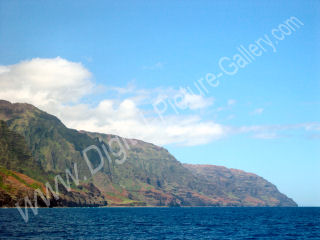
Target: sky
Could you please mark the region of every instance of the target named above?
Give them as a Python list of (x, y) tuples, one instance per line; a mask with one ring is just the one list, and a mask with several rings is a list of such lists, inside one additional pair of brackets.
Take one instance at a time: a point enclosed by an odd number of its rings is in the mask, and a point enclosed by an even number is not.
[(320, 206), (320, 57), (320, 1), (314, 1), (169, 1), (28, 1), (0, 0), (0, 98), (14, 102), (28, 102), (60, 118), (66, 126), (77, 129), (117, 134), (124, 137), (140, 139), (166, 147), (179, 161), (185, 163), (222, 165), (255, 173), (275, 184), (279, 190), (295, 200), (301, 206)]

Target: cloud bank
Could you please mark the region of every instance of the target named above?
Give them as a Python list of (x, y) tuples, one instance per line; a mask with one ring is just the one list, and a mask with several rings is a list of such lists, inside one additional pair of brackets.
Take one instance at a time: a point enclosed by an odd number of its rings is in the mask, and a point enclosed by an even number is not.
[[(43, 59), (37, 58), (6, 66), (0, 66), (0, 98), (14, 102), (25, 102), (30, 103), (48, 112), (57, 116), (69, 127), (81, 130), (93, 131), (105, 133), (116, 134), (124, 137), (140, 139), (161, 145), (170, 144), (193, 145), (202, 144), (221, 137), (225, 134), (223, 126), (210, 121), (202, 121), (199, 117), (193, 116), (188, 116), (180, 117), (167, 115), (162, 120), (154, 116), (144, 118), (144, 111), (139, 108), (139, 102), (138, 98), (126, 98), (121, 100), (109, 99), (103, 99), (95, 106), (82, 103), (81, 98), (90, 96), (95, 86), (91, 78), (92, 74), (80, 63), (71, 62), (62, 58), (58, 57), (51, 59)], [(182, 103), (191, 109), (205, 108), (208, 104), (201, 95), (186, 94)]]
[[(288, 125), (274, 125), (230, 127), (211, 121), (204, 121), (194, 110), (206, 109), (214, 103), (214, 98), (208, 98), (188, 92), (184, 89), (175, 90), (171, 88), (165, 89), (158, 88), (150, 90), (142, 89), (136, 89), (132, 84), (126, 88), (113, 87), (105, 89), (114, 91), (121, 95), (121, 99), (109, 98), (104, 98), (94, 105), (84, 103), (83, 98), (91, 99), (97, 86), (92, 79), (92, 74), (80, 63), (72, 62), (58, 57), (50, 59), (37, 58), (20, 62), (14, 65), (0, 66), (0, 98), (13, 102), (25, 102), (30, 103), (60, 118), (66, 126), (77, 129), (118, 135), (129, 138), (135, 138), (161, 145), (173, 144), (182, 145), (194, 145), (205, 144), (223, 137), (238, 134), (248, 134), (255, 139), (271, 139), (278, 138), (281, 134), (285, 135), (289, 131), (302, 130), (312, 136), (319, 136), (320, 122)], [(153, 112), (143, 107), (144, 103), (150, 106), (156, 101), (179, 101), (181, 109), (188, 109), (189, 111), (178, 114), (168, 112), (160, 118)], [(235, 105), (235, 100), (229, 99), (227, 103), (229, 107)], [(254, 114), (262, 114), (263, 108), (255, 110)], [(135, 97), (122, 97), (133, 93)]]

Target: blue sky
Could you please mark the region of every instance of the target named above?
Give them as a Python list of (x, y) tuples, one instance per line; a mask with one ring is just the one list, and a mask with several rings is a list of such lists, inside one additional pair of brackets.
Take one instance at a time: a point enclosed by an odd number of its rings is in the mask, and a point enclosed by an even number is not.
[[(28, 101), (49, 112), (57, 115), (70, 127), (108, 132), (139, 138), (163, 145), (181, 162), (222, 165), (255, 173), (262, 176), (277, 185), (279, 189), (302, 205), (320, 205), (320, 110), (320, 77), (319, 45), (320, 31), (316, 23), (320, 21), (320, 1), (111, 1), (8, 1), (0, 0), (0, 83), (3, 90), (0, 97), (13, 101)], [(221, 70), (218, 62), (223, 56), (232, 59), (241, 45), (246, 47), (267, 36), (271, 40), (276, 50), (264, 43), (264, 53), (233, 75), (224, 74), (219, 79), (219, 85), (213, 88), (206, 85), (208, 92), (201, 96), (193, 84), (208, 73), (218, 74)], [(278, 40), (271, 34), (274, 29), (291, 17), (295, 17), (304, 23), (282, 39)], [(195, 92), (185, 98), (186, 109), (178, 109), (178, 115), (169, 102), (174, 96), (189, 88)], [(133, 129), (144, 129), (137, 117), (139, 112), (143, 113), (151, 126), (144, 135)], [(160, 122), (154, 108), (155, 103), (159, 103), (158, 107), (168, 106), (163, 113), (164, 121)], [(82, 111), (101, 114), (101, 118), (93, 120)], [(19, 87), (20, 93), (15, 85), (6, 88), (8, 84), (4, 83), (9, 76)], [(38, 66), (44, 66), (45, 59), (48, 72), (34, 73)], [(49, 73), (64, 77), (64, 82), (47, 77)], [(161, 134), (161, 128), (175, 133), (167, 137)], [(105, 118), (114, 117), (117, 122), (106, 122)], [(29, 81), (37, 81), (37, 87), (30, 85)], [(225, 68), (231, 61), (224, 61)], [(43, 76), (40, 80), (33, 76)], [(14, 76), (22, 76), (17, 80)]]

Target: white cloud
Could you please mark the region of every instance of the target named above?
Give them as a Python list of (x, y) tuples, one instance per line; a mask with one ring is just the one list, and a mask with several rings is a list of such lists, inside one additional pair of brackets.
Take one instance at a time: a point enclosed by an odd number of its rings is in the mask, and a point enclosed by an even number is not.
[[(42, 59), (38, 58), (24, 61), (14, 65), (4, 66), (0, 66), (0, 98), (14, 102), (28, 102), (46, 111), (59, 117), (67, 126), (75, 129), (115, 134), (125, 137), (141, 139), (161, 145), (170, 144), (195, 145), (205, 143), (224, 136), (225, 131), (222, 126), (211, 121), (204, 122), (199, 118), (195, 116), (181, 116), (181, 117), (166, 115), (162, 120), (156, 117), (149, 117), (145, 120), (139, 107), (139, 96), (120, 100), (110, 99), (103, 99), (95, 106), (81, 103), (81, 98), (86, 97), (90, 95), (95, 85), (91, 80), (91, 73), (80, 63), (75, 63), (58, 57), (53, 59)], [(212, 100), (205, 99), (201, 96), (186, 93), (183, 97), (184, 104), (191, 109), (196, 109), (208, 106)], [(139, 93), (146, 97), (150, 97), (148, 91), (140, 89)], [(153, 93), (161, 94), (168, 91), (162, 89), (158, 89)], [(133, 85), (125, 93), (132, 92), (136, 92)], [(113, 89), (122, 92), (123, 89)], [(172, 90), (171, 93), (175, 93), (180, 92)]]
[(233, 99), (229, 99), (227, 103), (229, 106), (234, 105), (236, 102), (237, 101)]
[(264, 111), (264, 109), (262, 108), (259, 108), (255, 109), (252, 113), (252, 114), (257, 115), (259, 115), (263, 113)]
[(17, 64), (6, 66), (0, 66), (0, 94), (1, 98), (11, 101), (18, 102), (27, 102), (42, 107), (52, 104), (76, 102), (83, 96), (91, 92), (93, 85), (90, 80), (91, 76), (91, 73), (79, 63), (70, 62), (64, 59), (58, 57), (53, 59), (43, 59), (37, 58), (27, 61), (23, 61)]
[(165, 64), (162, 62), (158, 62), (150, 66), (143, 66), (142, 69), (147, 70), (154, 70), (161, 69), (163, 68)]
[(225, 136), (226, 130), (222, 125), (216, 124), (210, 121), (204, 122), (200, 118), (193, 116), (186, 116), (182, 117), (176, 116), (164, 116), (163, 120), (156, 117), (145, 119), (143, 114), (133, 100), (126, 99), (119, 103), (113, 100), (104, 100), (100, 102), (98, 106), (94, 107), (82, 104), (71, 106), (56, 105), (55, 108), (51, 108), (50, 111), (56, 113), (68, 127), (90, 131), (114, 134), (119, 135), (123, 137), (140, 139), (160, 145), (172, 144), (187, 145), (195, 145), (207, 143), (213, 140), (221, 138)]
[(273, 132), (262, 132), (260, 133), (255, 134), (254, 133), (253, 138), (262, 139), (274, 139), (278, 137), (277, 133)]
[[(259, 125), (247, 126), (243, 126), (239, 128), (234, 128), (229, 132), (235, 134), (251, 133), (253, 138), (266, 139), (272, 139), (290, 135), (293, 136), (299, 136), (302, 129), (305, 133), (309, 132), (316, 133), (320, 130), (320, 123), (318, 122), (312, 122), (310, 123), (291, 124), (277, 125)], [(308, 137), (311, 135), (306, 135), (304, 136)]]
[(320, 123), (314, 122), (312, 123), (308, 123), (300, 124), (300, 126), (304, 127), (306, 131), (320, 131)]
[(231, 114), (232, 115), (228, 115), (226, 119), (229, 120), (236, 118), (235, 117), (235, 115)]
[(171, 100), (171, 101), (177, 108), (182, 109), (187, 109), (194, 110), (206, 108), (212, 105), (215, 99), (211, 98), (206, 98), (201, 95), (199, 95), (189, 92), (186, 89), (182, 88), (178, 91), (174, 91), (168, 96), (165, 97)]
[(232, 107), (236, 104), (236, 100), (232, 99), (229, 99), (227, 102), (227, 106), (221, 106), (214, 110), (217, 112), (219, 112), (226, 111), (232, 109)]
[[(312, 134), (320, 130), (320, 122), (285, 125), (265, 125), (234, 127), (229, 127), (210, 121), (204, 121), (199, 116), (182, 114), (176, 115), (164, 114), (162, 121), (153, 113), (144, 118), (145, 112), (142, 111), (141, 104), (151, 104), (155, 99), (164, 97), (176, 100), (190, 110), (203, 109), (213, 104), (213, 99), (190, 93), (183, 89), (178, 90), (157, 88), (152, 90), (136, 89), (134, 85), (129, 85), (128, 90), (115, 88), (114, 90), (121, 94), (135, 93), (138, 95), (117, 99), (103, 99), (95, 105), (84, 104), (81, 98), (90, 96), (96, 87), (91, 78), (91, 73), (80, 63), (75, 63), (58, 57), (51, 59), (43, 59), (37, 58), (7, 66), (0, 66), (0, 98), (14, 102), (28, 102), (60, 118), (67, 126), (75, 129), (114, 134), (130, 138), (135, 138), (161, 145), (171, 144), (188, 145), (196, 145), (208, 143), (213, 140), (219, 139), (227, 135), (242, 134), (252, 134), (252, 137), (263, 139), (271, 139), (281, 135), (277, 134), (290, 130), (302, 130)], [(228, 106), (233, 105), (236, 101), (229, 99)], [(259, 109), (257, 113), (262, 113), (264, 109)]]

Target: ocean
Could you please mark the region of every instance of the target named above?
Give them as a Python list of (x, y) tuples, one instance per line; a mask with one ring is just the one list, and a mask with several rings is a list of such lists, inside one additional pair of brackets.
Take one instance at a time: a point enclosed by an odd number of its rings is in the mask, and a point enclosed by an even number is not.
[(201, 207), (197, 208), (64, 208), (38, 209), (38, 215), (34, 216), (29, 209), (29, 220), (26, 224), (17, 209), (0, 209), (0, 239), (125, 239), (274, 239), (320, 239), (320, 208), (303, 207), (295, 208), (228, 208)]

